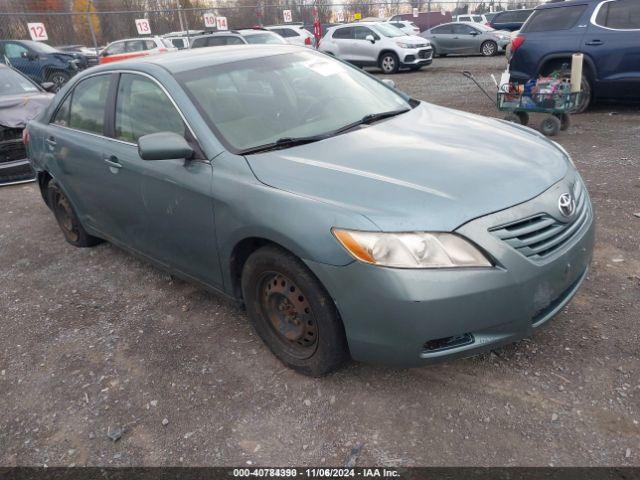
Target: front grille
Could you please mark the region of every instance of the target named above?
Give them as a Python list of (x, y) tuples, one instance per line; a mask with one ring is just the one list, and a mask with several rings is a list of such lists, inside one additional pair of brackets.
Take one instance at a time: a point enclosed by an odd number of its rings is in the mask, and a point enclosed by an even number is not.
[(591, 213), (586, 191), (579, 179), (573, 187), (573, 195), (576, 200), (576, 210), (571, 220), (566, 223), (558, 221), (549, 214), (543, 213), (521, 220), (490, 229), (492, 233), (525, 256), (534, 260), (541, 260), (551, 255), (569, 242), (573, 237), (590, 219)]
[(17, 160), (21, 160), (26, 158), (26, 153), (25, 148), (21, 141), (10, 141), (8, 142), (0, 143), (0, 164), (5, 163), (12, 162)]
[(419, 58), (422, 59), (427, 59), (431, 58), (431, 55), (432, 51), (430, 50), (420, 50), (418, 53)]
[(0, 126), (0, 142), (12, 140), (21, 140), (22, 134), (22, 128), (12, 128), (4, 127)]

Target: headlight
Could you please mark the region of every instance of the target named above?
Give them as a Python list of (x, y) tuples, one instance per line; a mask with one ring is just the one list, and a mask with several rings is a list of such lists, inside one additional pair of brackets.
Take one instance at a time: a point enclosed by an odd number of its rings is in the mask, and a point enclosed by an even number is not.
[(417, 48), (417, 45), (405, 43), (403, 42), (396, 42), (396, 43), (399, 47), (409, 49), (413, 49)]
[(441, 268), (464, 267), (492, 267), (491, 262), (478, 249), (465, 239), (457, 235), (448, 233), (425, 233), (421, 232), (407, 233), (394, 233), (351, 231), (333, 228), (333, 233), (345, 249), (356, 259), (366, 263), (382, 266), (401, 268)]

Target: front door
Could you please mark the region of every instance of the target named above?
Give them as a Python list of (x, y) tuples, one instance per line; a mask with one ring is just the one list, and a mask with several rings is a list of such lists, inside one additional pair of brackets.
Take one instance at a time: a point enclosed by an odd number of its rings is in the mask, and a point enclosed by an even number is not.
[(368, 27), (362, 26), (354, 26), (354, 40), (352, 46), (353, 58), (357, 61), (363, 64), (368, 63), (376, 63), (377, 61), (378, 53), (380, 49), (376, 44), (367, 39), (368, 36), (373, 38), (375, 43), (380, 40), (380, 36)]
[(466, 54), (479, 52), (480, 50), (478, 39), (479, 32), (474, 28), (465, 24), (453, 24), (453, 33), (454, 33), (452, 42), (453, 48), (452, 53)]
[(604, 97), (640, 97), (640, 0), (613, 0), (602, 2), (593, 21), (589, 25), (583, 41), (584, 52), (594, 60), (598, 75), (597, 94)]
[(142, 160), (138, 154), (137, 141), (143, 135), (162, 132), (173, 132), (184, 136), (199, 150), (187, 126), (173, 103), (161, 87), (153, 80), (140, 74), (124, 73), (120, 75), (116, 98), (113, 139), (110, 151), (112, 161), (119, 164), (116, 177), (124, 174), (123, 181), (127, 182), (127, 190), (134, 191), (133, 205), (140, 209), (141, 228), (129, 232), (129, 236), (135, 236), (135, 245), (140, 252), (160, 262), (177, 269), (188, 275), (212, 285), (222, 285), (222, 280), (216, 245), (213, 205), (211, 196), (212, 180), (212, 165), (203, 158), (190, 160), (180, 159), (149, 161)]

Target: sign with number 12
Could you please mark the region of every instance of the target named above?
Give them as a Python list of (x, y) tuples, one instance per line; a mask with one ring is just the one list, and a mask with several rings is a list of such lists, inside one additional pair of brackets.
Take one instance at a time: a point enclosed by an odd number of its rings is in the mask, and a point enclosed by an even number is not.
[(43, 23), (28, 23), (27, 25), (32, 41), (41, 41), (48, 40), (48, 36), (45, 27)]

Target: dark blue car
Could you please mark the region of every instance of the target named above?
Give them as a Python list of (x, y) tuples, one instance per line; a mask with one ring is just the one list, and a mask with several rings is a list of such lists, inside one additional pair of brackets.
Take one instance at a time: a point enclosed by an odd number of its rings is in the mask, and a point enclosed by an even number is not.
[(512, 43), (510, 65), (511, 76), (514, 80), (521, 81), (558, 71), (568, 75), (572, 53), (580, 52), (584, 53), (584, 66), (582, 82), (583, 95), (577, 112), (585, 111), (591, 103), (598, 99), (611, 99), (640, 100), (640, 0), (569, 0), (564, 2), (549, 3), (537, 8)]
[(26, 75), (39, 84), (50, 82), (55, 84), (55, 92), (70, 79), (78, 71), (88, 67), (86, 57), (79, 54), (68, 53), (62, 52), (44, 43), (27, 40), (0, 40), (0, 61), (11, 66)]

